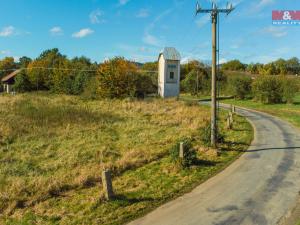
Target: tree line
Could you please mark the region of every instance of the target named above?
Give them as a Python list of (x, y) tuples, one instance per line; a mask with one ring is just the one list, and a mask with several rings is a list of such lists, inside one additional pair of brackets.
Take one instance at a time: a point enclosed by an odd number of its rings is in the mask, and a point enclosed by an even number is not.
[[(15, 79), (14, 89), (18, 92), (41, 91), (49, 91), (55, 93), (61, 93), (73, 95), (81, 95), (91, 98), (110, 98), (143, 97), (148, 94), (157, 94), (158, 66), (157, 61), (145, 63), (144, 64), (133, 62), (121, 57), (116, 57), (101, 63), (92, 62), (89, 58), (83, 57), (77, 57), (70, 59), (66, 56), (60, 53), (58, 49), (54, 48), (42, 52), (37, 58), (33, 59), (26, 57), (20, 58), (19, 62), (15, 62), (13, 58), (7, 57), (0, 61), (0, 79), (14, 70), (21, 69)], [(265, 64), (251, 64), (247, 65), (242, 63), (238, 60), (233, 60), (223, 64), (218, 73), (218, 87), (220, 95), (232, 95), (237, 98), (244, 98), (256, 94), (255, 98), (265, 102), (290, 102), (294, 94), (298, 90), (295, 83), (282, 76), (288, 74), (298, 74), (300, 69), (299, 59), (295, 58), (287, 60), (280, 59), (271, 63)], [(195, 95), (209, 95), (211, 86), (211, 67), (197, 60), (193, 60), (185, 64), (181, 65), (181, 91)], [(247, 72), (251, 74), (267, 75), (267, 78), (260, 76), (254, 80), (245, 73), (238, 75), (232, 75), (230, 71), (236, 71)], [(261, 90), (268, 97), (257, 94)], [(272, 100), (274, 95), (281, 99)], [(269, 77), (271, 75), (283, 75), (281, 76)], [(276, 93), (271, 91), (276, 89)]]
[(238, 60), (233, 60), (223, 64), (221, 65), (222, 70), (241, 71), (248, 72), (252, 74), (265, 75), (293, 75), (300, 74), (300, 62), (298, 58), (294, 57), (292, 58), (287, 60), (283, 59), (279, 59), (275, 61), (266, 64), (256, 63), (245, 64), (241, 62)]

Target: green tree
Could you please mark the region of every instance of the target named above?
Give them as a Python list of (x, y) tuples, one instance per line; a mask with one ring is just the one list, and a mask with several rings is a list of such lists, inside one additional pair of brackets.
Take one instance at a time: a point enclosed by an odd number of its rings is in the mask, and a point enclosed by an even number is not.
[(250, 77), (246, 76), (230, 76), (228, 82), (229, 93), (233, 95), (236, 99), (244, 99), (249, 95), (251, 94), (251, 88), (252, 80)]
[(14, 90), (16, 90), (18, 92), (26, 92), (31, 90), (32, 88), (31, 84), (29, 80), (25, 70), (21, 70), (21, 71), (15, 78)]
[(201, 68), (196, 68), (190, 72), (185, 78), (185, 79), (181, 81), (181, 85), (183, 90), (193, 95), (196, 95), (200, 93), (208, 93), (210, 90), (210, 79), (208, 73), (205, 69)]
[(14, 62), (14, 58), (12, 57), (7, 57), (2, 60), (0, 60), (0, 80), (5, 76), (13, 72), (17, 67), (16, 63)]
[(273, 103), (280, 103), (284, 101), (284, 86), (283, 79), (277, 76), (273, 76), (267, 75), (265, 76), (261, 76), (258, 78), (254, 80), (252, 87), (253, 92), (255, 100), (268, 104)]
[(21, 68), (27, 68), (27, 67), (32, 61), (32, 59), (28, 57), (24, 56), (20, 58), (19, 61), (18, 66)]
[(223, 64), (221, 68), (222, 68), (222, 70), (238, 71), (245, 71), (246, 67), (246, 65), (245, 65), (238, 60), (233, 60), (231, 61), (230, 61), (226, 63)]

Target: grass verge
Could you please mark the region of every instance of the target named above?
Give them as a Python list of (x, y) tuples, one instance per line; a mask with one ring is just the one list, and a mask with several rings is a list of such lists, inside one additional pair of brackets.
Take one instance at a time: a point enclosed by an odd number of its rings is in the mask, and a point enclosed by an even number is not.
[(294, 104), (264, 104), (250, 100), (233, 100), (235, 99), (227, 100), (226, 100), (221, 101), (228, 104), (232, 104), (243, 107), (260, 111), (265, 112), (270, 114), (281, 118), (289, 122), (298, 127), (300, 127), (300, 93), (295, 97)]

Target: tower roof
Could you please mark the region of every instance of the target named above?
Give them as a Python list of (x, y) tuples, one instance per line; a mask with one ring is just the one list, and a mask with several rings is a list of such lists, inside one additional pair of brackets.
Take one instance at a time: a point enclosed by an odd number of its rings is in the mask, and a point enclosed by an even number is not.
[(181, 59), (180, 53), (173, 47), (165, 47), (160, 54), (159, 57), (162, 55), (163, 55), (165, 60), (176, 60), (180, 61)]

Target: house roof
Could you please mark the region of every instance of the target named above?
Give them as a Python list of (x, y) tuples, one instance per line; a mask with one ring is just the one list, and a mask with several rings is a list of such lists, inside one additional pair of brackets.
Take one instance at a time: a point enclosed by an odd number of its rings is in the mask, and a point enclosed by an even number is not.
[(13, 72), (9, 74), (1, 79), (2, 82), (6, 82), (10, 80), (10, 79), (15, 77), (21, 70), (22, 69), (17, 69), (19, 70), (16, 70)]
[(176, 60), (180, 61), (181, 59), (180, 53), (174, 48), (172, 47), (165, 47), (160, 54), (159, 57), (162, 55), (163, 55), (165, 60)]

